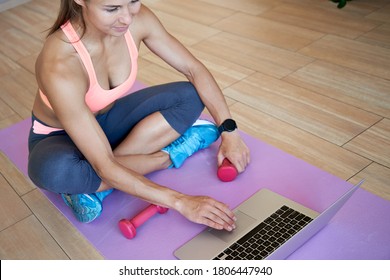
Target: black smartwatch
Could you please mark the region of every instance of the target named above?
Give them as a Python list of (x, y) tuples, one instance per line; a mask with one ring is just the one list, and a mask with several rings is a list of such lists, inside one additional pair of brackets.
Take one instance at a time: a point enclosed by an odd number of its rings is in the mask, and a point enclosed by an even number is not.
[(238, 128), (237, 127), (236, 122), (232, 119), (226, 119), (218, 128), (219, 133), (222, 134), (222, 132), (231, 132)]

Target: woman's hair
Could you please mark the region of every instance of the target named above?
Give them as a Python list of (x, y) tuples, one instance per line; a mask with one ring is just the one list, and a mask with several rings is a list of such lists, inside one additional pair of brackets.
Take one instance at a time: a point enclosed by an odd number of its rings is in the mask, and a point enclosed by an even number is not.
[(85, 24), (82, 12), (82, 7), (73, 0), (61, 0), (60, 8), (57, 19), (53, 25), (49, 30), (49, 32), (47, 36), (49, 36), (56, 32), (63, 24), (70, 20), (79, 18), (80, 20), (80, 24), (82, 25), (83, 29), (83, 34), (85, 31)]

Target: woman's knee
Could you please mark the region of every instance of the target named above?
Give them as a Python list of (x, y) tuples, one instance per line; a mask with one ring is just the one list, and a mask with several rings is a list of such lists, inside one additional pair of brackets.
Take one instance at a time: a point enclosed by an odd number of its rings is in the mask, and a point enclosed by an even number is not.
[(200, 112), (204, 109), (204, 105), (199, 95), (199, 94), (193, 84), (189, 82), (178, 82), (179, 86), (179, 90), (178, 91), (186, 101), (185, 103), (189, 104), (192, 109), (197, 111)]
[(67, 152), (65, 152), (61, 149), (54, 147), (51, 149), (42, 149), (38, 146), (31, 152), (28, 163), (28, 174), (33, 183), (38, 187), (52, 192), (73, 194), (78, 193), (91, 193), (97, 190), (100, 184), (100, 180), (90, 164), (83, 157), (80, 152), (75, 150)]
[(34, 149), (30, 155), (28, 163), (28, 174), (33, 183), (40, 188), (59, 193), (63, 183), (59, 184), (59, 183), (64, 181), (68, 174), (66, 174), (69, 169), (66, 166), (63, 159), (58, 154), (54, 153), (43, 154), (41, 153), (37, 153), (37, 149)]
[(172, 106), (161, 112), (165, 118), (170, 124), (179, 134), (183, 134), (199, 117), (204, 108), (204, 105), (198, 93), (193, 85), (189, 82), (177, 82), (170, 85), (175, 89), (170, 92), (176, 96), (172, 97), (176, 103)]

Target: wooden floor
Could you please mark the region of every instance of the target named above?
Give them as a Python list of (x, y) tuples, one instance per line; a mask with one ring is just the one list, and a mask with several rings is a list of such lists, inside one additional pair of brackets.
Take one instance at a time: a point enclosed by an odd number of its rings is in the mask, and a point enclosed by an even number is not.
[[(186, 45), (214, 74), (227, 99), (233, 115), (242, 131), (256, 137), (352, 183), (366, 177), (365, 189), (390, 201), (390, 0), (356, 0), (349, 2), (344, 9), (338, 10), (335, 4), (327, 0), (151, 0), (142, 2), (155, 11), (168, 30)], [(12, 164), (2, 152), (0, 158), (0, 259), (102, 259), (102, 257), (26, 178)], [(57, 12), (59, 0), (33, 0), (0, 14), (0, 130), (29, 117), (36, 89), (34, 74), (34, 61), (42, 45), (46, 29), (51, 25)], [(140, 68), (138, 80), (149, 85), (184, 79), (144, 48), (140, 51)]]

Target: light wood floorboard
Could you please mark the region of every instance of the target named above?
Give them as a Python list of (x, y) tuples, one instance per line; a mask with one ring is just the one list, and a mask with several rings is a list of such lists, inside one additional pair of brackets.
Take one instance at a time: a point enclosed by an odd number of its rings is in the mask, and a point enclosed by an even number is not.
[(339, 101), (390, 119), (390, 80), (374, 77), (371, 75), (323, 61), (316, 61), (287, 76), (283, 80), (296, 85), (310, 90)]
[(378, 46), (374, 46), (369, 44), (332, 35), (327, 35), (299, 51), (300, 53), (309, 56), (355, 70), (361, 72), (385, 79), (390, 80), (390, 68), (388, 67), (390, 64), (390, 49)]
[(249, 106), (273, 116), (309, 132), (330, 142), (340, 145), (344, 144), (355, 136), (361, 133), (367, 128), (379, 121), (382, 118), (376, 115), (323, 96), (314, 92), (301, 88), (263, 74), (257, 73), (249, 77), (225, 90), (226, 95)]
[(364, 156), (378, 163), (390, 168), (390, 119), (384, 119), (379, 122), (343, 146), (345, 148), (356, 153)]

